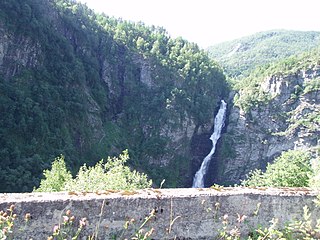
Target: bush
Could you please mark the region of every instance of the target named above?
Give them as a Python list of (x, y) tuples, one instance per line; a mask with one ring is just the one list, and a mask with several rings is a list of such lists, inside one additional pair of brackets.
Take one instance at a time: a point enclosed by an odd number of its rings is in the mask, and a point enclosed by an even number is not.
[(147, 175), (140, 173), (134, 170), (132, 172), (129, 167), (124, 165), (129, 158), (128, 151), (126, 150), (118, 157), (108, 158), (105, 164), (102, 160), (92, 167), (88, 167), (85, 165), (81, 167), (78, 174), (76, 178), (71, 181), (67, 182), (64, 189), (70, 191), (92, 191), (112, 189), (115, 190), (129, 190), (147, 188), (151, 186), (151, 181), (147, 180)]
[[(315, 188), (319, 188), (320, 186), (320, 163), (319, 152), (320, 150), (318, 146), (317, 153), (317, 157), (313, 158), (311, 161), (312, 170), (313, 170), (312, 174), (310, 176), (309, 182), (309, 186)], [(318, 201), (318, 205), (320, 206), (320, 201)], [(320, 200), (320, 196), (319, 194), (319, 198)]]
[(70, 172), (70, 171), (67, 170), (63, 154), (59, 157), (58, 157), (53, 161), (51, 170), (44, 170), (43, 174), (45, 178), (41, 180), (40, 185), (38, 189), (34, 189), (35, 192), (56, 192), (61, 191), (63, 190), (66, 183), (72, 180), (72, 176)]
[(53, 162), (51, 171), (45, 170), (44, 174), (46, 179), (42, 180), (39, 188), (35, 190), (41, 192), (45, 191), (49, 192), (58, 191), (87, 191), (110, 190), (129, 190), (146, 188), (151, 187), (152, 181), (148, 179), (147, 175), (133, 170), (132, 172), (129, 167), (124, 165), (129, 158), (128, 151), (126, 150), (117, 157), (108, 157), (105, 164), (103, 159), (94, 166), (90, 167), (83, 165), (80, 169), (75, 179), (72, 179), (71, 175), (66, 168), (63, 157), (58, 158)]
[(255, 170), (250, 172), (248, 177), (246, 180), (242, 181), (242, 185), (247, 186), (258, 186), (281, 187), (304, 187), (309, 186), (309, 178), (312, 173), (311, 162), (311, 155), (307, 152), (296, 150), (290, 150), (283, 153), (272, 163), (268, 163), (265, 173), (260, 170)]

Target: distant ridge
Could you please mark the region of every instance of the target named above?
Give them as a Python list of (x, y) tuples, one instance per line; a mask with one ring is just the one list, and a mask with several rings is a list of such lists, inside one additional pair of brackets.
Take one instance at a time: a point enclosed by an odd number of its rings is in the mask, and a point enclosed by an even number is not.
[(320, 32), (312, 31), (302, 31), (280, 30), (273, 30), (269, 31), (261, 32), (252, 35), (214, 45), (208, 48), (209, 56), (219, 62), (224, 69), (226, 74), (230, 77), (243, 77), (248, 76), (249, 73), (257, 67), (269, 63), (310, 50), (320, 45)]

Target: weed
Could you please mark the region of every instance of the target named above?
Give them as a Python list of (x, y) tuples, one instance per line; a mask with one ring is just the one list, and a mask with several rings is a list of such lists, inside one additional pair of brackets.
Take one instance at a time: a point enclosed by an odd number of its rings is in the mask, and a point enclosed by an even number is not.
[(170, 208), (170, 219), (169, 228), (167, 229), (169, 234), (171, 233), (173, 224), (174, 224), (177, 219), (181, 218), (181, 216), (175, 216), (177, 217), (173, 218), (173, 202), (171, 197)]
[[(130, 229), (129, 228), (131, 225), (134, 228), (136, 228), (135, 230), (132, 236), (130, 236), (130, 239), (133, 240), (149, 240), (151, 236), (155, 230), (154, 228), (151, 228), (147, 230), (145, 230), (145, 226), (151, 219), (155, 217), (156, 211), (154, 208), (150, 213), (144, 220), (141, 225), (137, 228), (136, 227), (135, 224), (135, 218), (125, 222), (124, 228), (126, 231)], [(124, 231), (120, 237), (121, 240), (122, 238), (125, 233)], [(116, 239), (118, 238), (113, 238)], [(127, 240), (126, 238), (125, 240)]]
[[(15, 223), (16, 218), (17, 220), (17, 216), (14, 212), (14, 209), (15, 207), (12, 203), (8, 209), (0, 211), (0, 239), (2, 240), (9, 239), (13, 239), (13, 234)], [(30, 213), (27, 213), (24, 218), (25, 225), (26, 224), (27, 224), (31, 218), (31, 217)], [(22, 231), (25, 229), (19, 229)]]
[(247, 217), (248, 216), (244, 215), (237, 214), (237, 223), (235, 226), (231, 226), (229, 223), (229, 217), (226, 213), (222, 218), (222, 223), (223, 227), (222, 228), (219, 232), (219, 238), (217, 239), (236, 240), (240, 239), (241, 235), (241, 225), (243, 224)]
[(70, 210), (67, 210), (63, 216), (62, 217), (62, 224), (61, 222), (53, 227), (53, 231), (52, 235), (48, 237), (48, 240), (64, 240), (68, 239), (77, 240), (85, 226), (87, 225), (87, 219), (82, 217), (79, 221), (78, 226), (75, 226), (76, 218), (72, 215)]
[[(236, 221), (233, 225), (228, 214), (219, 214), (220, 208), (220, 203), (216, 202), (212, 208), (206, 207), (207, 214), (212, 212), (214, 221), (221, 220), (222, 226), (219, 231), (218, 240), (238, 240), (242, 239), (253, 240), (269, 240), (273, 239), (284, 240), (289, 240), (302, 239), (307, 240), (320, 239), (320, 218), (316, 221), (312, 221), (310, 210), (306, 205), (303, 209), (303, 214), (302, 218), (288, 223), (284, 226), (280, 224), (278, 219), (274, 218), (270, 221), (270, 225), (266, 227), (259, 225), (253, 228), (248, 225), (248, 216), (239, 214), (235, 216)], [(77, 218), (72, 214), (70, 210), (66, 210), (61, 217), (60, 223), (54, 226), (52, 233), (46, 240), (75, 240), (79, 239), (98, 240), (99, 227), (101, 222), (105, 204), (104, 200), (100, 212), (100, 217), (93, 235), (88, 236), (84, 236), (83, 230), (88, 223), (86, 218)], [(111, 239), (118, 240), (150, 240), (152, 235), (156, 231), (155, 228), (147, 225), (156, 215), (158, 209), (153, 209), (144, 219), (139, 225), (134, 218), (125, 222), (121, 236), (115, 236)], [(15, 236), (19, 236), (19, 231), (24, 231), (26, 228), (19, 228), (15, 227), (15, 222), (18, 217), (14, 212), (15, 206), (11, 205), (8, 209), (0, 212), (0, 240), (12, 240)], [(171, 198), (170, 215), (170, 222), (166, 233), (171, 235), (173, 226), (181, 216), (174, 216), (172, 200)], [(259, 214), (261, 203), (258, 203), (256, 210), (249, 217), (255, 217)], [(28, 212), (24, 217), (25, 226), (30, 220), (32, 216)], [(204, 200), (200, 203), (205, 206), (206, 201)], [(245, 229), (249, 228), (251, 230), (248, 234)]]

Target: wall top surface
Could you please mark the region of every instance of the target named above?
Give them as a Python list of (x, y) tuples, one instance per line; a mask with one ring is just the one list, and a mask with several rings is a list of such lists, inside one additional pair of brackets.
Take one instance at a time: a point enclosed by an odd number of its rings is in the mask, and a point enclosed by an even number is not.
[(118, 191), (112, 190), (92, 192), (68, 192), (46, 193), (6, 193), (0, 194), (0, 202), (10, 202), (49, 201), (70, 200), (68, 199), (81, 200), (95, 199), (132, 198), (146, 199), (151, 198), (163, 199), (170, 198), (191, 198), (205, 196), (226, 196), (249, 195), (287, 196), (316, 196), (320, 194), (320, 190), (308, 188), (280, 188), (258, 187), (254, 188), (234, 187), (222, 187), (220, 188), (193, 188), (159, 189), (147, 189), (132, 191), (124, 191), (126, 190)]

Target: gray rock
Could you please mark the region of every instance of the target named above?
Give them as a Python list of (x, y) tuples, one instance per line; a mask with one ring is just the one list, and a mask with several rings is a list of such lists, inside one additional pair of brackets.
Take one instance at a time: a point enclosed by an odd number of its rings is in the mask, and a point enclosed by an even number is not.
[[(215, 182), (220, 183), (239, 184), (240, 180), (245, 178), (249, 171), (259, 168), (264, 169), (267, 163), (272, 161), (284, 151), (292, 149), (307, 149), (317, 145), (317, 140), (319, 132), (319, 122), (311, 120), (311, 123), (304, 123), (304, 119), (309, 119), (320, 112), (320, 102), (319, 91), (315, 90), (305, 93), (296, 91), (298, 85), (302, 90), (307, 82), (320, 77), (320, 65), (311, 69), (297, 72), (299, 73), (286, 76), (273, 76), (266, 78), (261, 85), (261, 89), (271, 95), (272, 99), (266, 104), (257, 106), (246, 113), (236, 106), (231, 106), (226, 134), (222, 136), (222, 142), (231, 139), (232, 144), (231, 148), (232, 154), (226, 157), (218, 154), (216, 157), (221, 165), (217, 174), (213, 177)], [(241, 92), (236, 94), (242, 94)]]

